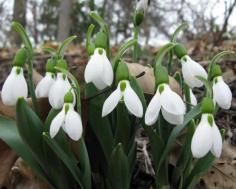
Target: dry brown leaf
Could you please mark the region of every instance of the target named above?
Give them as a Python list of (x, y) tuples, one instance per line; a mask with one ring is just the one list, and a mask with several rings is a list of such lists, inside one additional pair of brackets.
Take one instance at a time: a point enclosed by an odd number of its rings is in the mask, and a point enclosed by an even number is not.
[[(138, 64), (132, 63), (127, 63), (128, 68), (130, 73), (132, 76), (136, 76), (141, 73), (144, 72), (146, 73), (141, 77), (137, 79), (137, 80), (142, 88), (144, 92), (144, 93), (149, 94), (154, 94), (155, 84), (155, 78), (153, 72), (153, 68), (149, 68), (149, 67)], [(170, 77), (170, 87), (176, 92), (180, 95), (182, 94), (180, 87), (176, 80), (174, 78)]]
[(17, 157), (16, 153), (9, 148), (1, 139), (0, 142), (0, 160), (1, 164), (0, 169), (0, 188), (4, 188), (3, 187), (8, 185), (10, 181), (9, 175), (10, 177), (10, 171), (15, 162), (17, 158)]
[(215, 160), (213, 165), (206, 175), (202, 178), (201, 184), (201, 188), (206, 189), (216, 189), (214, 188), (221, 189), (235, 189), (236, 187), (236, 151), (235, 147), (230, 144), (229, 140), (228, 140), (224, 142), (223, 146), (223, 150), (221, 158)]

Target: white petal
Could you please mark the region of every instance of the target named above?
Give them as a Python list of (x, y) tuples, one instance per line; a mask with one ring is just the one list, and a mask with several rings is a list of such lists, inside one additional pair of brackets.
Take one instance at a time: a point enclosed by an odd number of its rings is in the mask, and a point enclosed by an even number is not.
[(104, 59), (103, 62), (103, 77), (102, 77), (105, 84), (106, 82), (106, 85), (110, 86), (113, 82), (113, 71), (112, 66), (106, 55), (106, 52), (104, 52), (103, 59)]
[(111, 94), (106, 100), (103, 105), (102, 113), (102, 117), (104, 117), (114, 110), (114, 109), (117, 105), (122, 97), (122, 94), (120, 90), (119, 85), (118, 85), (117, 89), (113, 92)]
[(147, 108), (145, 115), (145, 124), (147, 125), (151, 125), (155, 123), (157, 121), (161, 106), (160, 99), (160, 93), (157, 91), (155, 95), (154, 95)]
[(51, 138), (55, 137), (55, 136), (58, 132), (63, 123), (65, 118), (65, 114), (64, 109), (62, 111), (58, 113), (54, 119), (52, 121), (50, 127), (50, 134)]
[(148, 0), (141, 0), (137, 3), (136, 8), (136, 10), (140, 11), (144, 11), (144, 13), (147, 9), (148, 5)]
[(218, 81), (218, 82), (213, 84), (213, 98), (220, 107), (224, 109), (229, 109), (231, 107), (232, 97), (232, 93), (229, 87), (223, 80), (221, 76), (216, 78)]
[(127, 108), (131, 113), (137, 117), (141, 118), (143, 115), (143, 109), (142, 104), (139, 98), (132, 88), (131, 87), (128, 81), (126, 83), (126, 87), (124, 93), (124, 101)]
[(161, 105), (163, 109), (167, 112), (171, 114), (178, 115), (184, 115), (186, 110), (185, 104), (184, 103), (181, 97), (176, 93), (171, 90), (169, 86), (169, 85), (164, 84), (164, 90), (161, 94)]
[(85, 73), (84, 74), (86, 83), (93, 82), (96, 87), (100, 89), (104, 89), (106, 85), (103, 80), (104, 75), (103, 73), (104, 67), (103, 63), (104, 59), (103, 56), (100, 55), (98, 51), (99, 51), (99, 49), (95, 49), (94, 53), (91, 57), (85, 69)]
[(50, 89), (49, 94), (49, 101), (51, 106), (55, 109), (59, 109), (63, 107), (64, 102), (64, 98), (65, 94), (69, 91), (71, 87), (67, 79), (64, 80), (62, 74), (60, 73), (58, 73), (56, 81), (54, 83)]
[(26, 99), (28, 94), (28, 90), (27, 83), (23, 75), (23, 73), (18, 75), (17, 76), (16, 78), (17, 82), (15, 82), (13, 87), (12, 90), (12, 94), (16, 101), (16, 103), (19, 97), (24, 97), (22, 98)]
[(196, 129), (192, 139), (191, 145), (191, 149), (192, 153), (195, 158), (201, 158), (205, 156), (210, 150), (212, 146), (212, 128), (209, 124), (207, 118), (208, 120), (208, 114), (203, 114), (200, 122)]
[(214, 123), (212, 127), (212, 132), (213, 142), (211, 150), (212, 154), (216, 157), (219, 158), (221, 154), (222, 150), (222, 138), (219, 130), (215, 123)]
[(197, 99), (192, 90), (190, 88), (190, 97), (191, 103), (194, 107), (195, 106), (197, 105)]
[(65, 129), (67, 133), (71, 139), (76, 141), (80, 139), (82, 135), (83, 130), (81, 118), (79, 114), (73, 110), (69, 110), (66, 115), (65, 122)]
[(39, 98), (48, 97), (51, 86), (54, 84), (55, 80), (54, 81), (52, 73), (46, 73), (46, 76), (40, 81), (36, 87), (35, 94), (36, 92), (36, 97)]
[[(198, 63), (192, 60), (189, 56), (185, 56), (185, 57), (181, 59), (182, 67), (182, 71), (184, 80), (187, 84), (188, 86), (192, 88), (197, 87), (201, 87), (203, 84), (200, 80), (196, 78), (196, 76), (200, 76), (206, 79), (207, 79), (207, 74), (204, 68)], [(187, 60), (185, 63), (184, 58), (188, 59)]]
[(162, 110), (162, 114), (165, 120), (174, 125), (176, 125), (183, 124), (184, 118), (184, 114), (173, 114), (167, 111), (163, 108), (160, 110)]
[(10, 74), (5, 81), (2, 88), (1, 96), (3, 103), (3, 104), (11, 106), (15, 105), (15, 101), (12, 94), (12, 88), (14, 84), (15, 80), (15, 74), (11, 72)]

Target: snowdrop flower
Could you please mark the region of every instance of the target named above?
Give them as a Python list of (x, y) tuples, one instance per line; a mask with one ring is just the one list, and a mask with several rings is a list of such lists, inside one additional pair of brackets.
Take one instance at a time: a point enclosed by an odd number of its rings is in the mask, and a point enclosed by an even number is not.
[(23, 72), (23, 67), (26, 61), (27, 57), (27, 50), (24, 48), (22, 48), (18, 50), (15, 55), (12, 63), (13, 65), (12, 69), (9, 75), (5, 81), (2, 88), (1, 96), (3, 104), (10, 106), (12, 106), (16, 105), (18, 98), (22, 97), (25, 99), (27, 98), (28, 92), (27, 83), (24, 77)]
[(73, 94), (70, 92), (68, 92), (65, 96), (65, 101), (62, 109), (52, 121), (50, 127), (50, 134), (51, 138), (55, 137), (55, 136), (59, 131), (61, 127), (68, 135), (71, 139), (76, 141), (80, 139), (82, 135), (83, 129), (82, 125), (81, 116), (74, 110), (73, 101)]
[(218, 105), (220, 107), (224, 109), (229, 109), (231, 106), (232, 97), (232, 93), (229, 87), (224, 81), (222, 76), (218, 76), (213, 79), (213, 99)]
[(181, 58), (182, 68), (182, 72), (184, 80), (188, 86), (192, 88), (196, 87), (200, 87), (203, 86), (203, 82), (199, 80), (196, 76), (200, 76), (206, 79), (207, 79), (208, 76), (207, 73), (203, 67), (198, 63), (194, 61), (187, 55), (185, 55), (185, 56)]
[(124, 101), (125, 105), (130, 113), (131, 113), (137, 117), (141, 118), (143, 115), (143, 109), (142, 104), (139, 98), (132, 88), (131, 89), (130, 82), (127, 80), (121, 80), (118, 85), (116, 90), (113, 92), (111, 94), (106, 100), (104, 103), (102, 111), (102, 117), (106, 116), (107, 115), (113, 111), (120, 101)]
[(206, 113), (202, 114), (201, 120), (193, 136), (191, 144), (191, 150), (194, 158), (200, 158), (204, 157), (210, 150), (214, 156), (219, 158), (221, 154), (222, 148), (222, 138), (219, 130), (215, 122), (212, 114), (209, 114)]
[(141, 11), (145, 12), (147, 10), (149, 2), (149, 0), (138, 0), (136, 7), (136, 8), (137, 11)]
[[(57, 76), (56, 80), (51, 87), (49, 93), (49, 102), (51, 106), (55, 109), (59, 109), (63, 107), (64, 101), (64, 97), (67, 92), (72, 88), (71, 85), (68, 80), (67, 76), (66, 76), (62, 73), (57, 73)], [(75, 103), (75, 99), (73, 103), (74, 105)]]
[(206, 79), (207, 79), (208, 76), (207, 73), (203, 67), (198, 63), (193, 60), (187, 55), (187, 51), (184, 46), (180, 45), (182, 44), (177, 44), (175, 48), (174, 47), (174, 51), (176, 55), (180, 60), (182, 65), (182, 72), (185, 83), (191, 88), (204, 86), (203, 85), (203, 82), (199, 80), (196, 76), (200, 76)]
[(157, 120), (161, 109), (161, 111), (163, 116), (166, 121), (172, 124), (182, 124), (184, 119), (184, 116), (186, 109), (184, 102), (178, 94), (171, 90), (170, 85), (164, 83), (159, 85), (156, 92), (149, 104), (146, 111), (145, 118), (145, 124), (147, 125), (151, 125), (155, 123)]
[(37, 84), (35, 92), (36, 93), (36, 97), (39, 98), (48, 97), (49, 93), (50, 90), (52, 85), (54, 84), (55, 80), (55, 74), (54, 63), (52, 59), (50, 59), (47, 61), (46, 68), (46, 73), (44, 78)]
[(111, 85), (113, 81), (113, 70), (111, 64), (106, 55), (106, 54), (105, 50), (101, 48), (96, 48), (98, 49), (95, 49), (94, 53), (91, 57), (85, 69), (85, 79), (86, 83), (92, 82), (100, 91), (108, 86), (112, 86)]
[(24, 77), (23, 72), (23, 68), (21, 67), (13, 66), (11, 72), (4, 83), (2, 89), (1, 96), (3, 104), (10, 106), (12, 106), (16, 105), (16, 103), (19, 97), (23, 97), (25, 99), (27, 98), (28, 92), (27, 83)]

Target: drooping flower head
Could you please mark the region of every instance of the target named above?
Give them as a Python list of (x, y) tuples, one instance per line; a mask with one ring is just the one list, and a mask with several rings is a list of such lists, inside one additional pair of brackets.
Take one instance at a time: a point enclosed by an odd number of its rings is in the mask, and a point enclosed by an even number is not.
[(16, 105), (16, 103), (19, 97), (24, 97), (22, 98), (26, 99), (28, 94), (28, 90), (27, 83), (24, 77), (23, 71), (23, 67), (25, 63), (27, 56), (27, 54), (26, 49), (23, 48), (19, 50), (18, 51), (15, 56), (13, 62), (13, 66), (11, 71), (9, 75), (3, 85), (1, 95), (2, 100), (3, 104), (7, 105), (12, 106)]
[(89, 61), (85, 69), (85, 75), (84, 73), (86, 83), (90, 83), (91, 82), (100, 90), (101, 90), (111, 85), (113, 81), (113, 70), (111, 64), (106, 55), (106, 51), (102, 48), (96, 48), (93, 55), (91, 56)]
[(150, 5), (150, 0), (138, 0), (136, 5), (134, 17), (134, 25), (137, 26), (141, 25), (142, 21), (143, 22), (145, 11), (146, 13), (149, 3)]
[(83, 129), (82, 124), (81, 117), (74, 109), (73, 100), (74, 102), (74, 97), (72, 92), (70, 90), (65, 96), (64, 100), (64, 104), (62, 109), (52, 121), (50, 127), (50, 134), (51, 138), (55, 137), (59, 131), (61, 127), (68, 135), (71, 139), (76, 141), (80, 139), (82, 135)]
[(202, 103), (202, 115), (201, 120), (196, 129), (192, 139), (191, 146), (191, 150), (194, 158), (201, 158), (205, 156), (210, 151), (214, 156), (219, 158), (221, 154), (222, 148), (222, 138), (219, 130), (216, 124), (215, 123), (213, 114), (214, 110), (214, 106), (213, 101), (209, 98), (204, 98), (203, 102)]
[(35, 92), (36, 93), (36, 97), (39, 98), (48, 97), (49, 93), (50, 90), (55, 81), (56, 77), (55, 76), (55, 67), (54, 69), (55, 64), (53, 59), (49, 59), (47, 62), (46, 67), (46, 73), (44, 78), (37, 84)]
[(132, 88), (128, 79), (129, 77), (128, 69), (126, 64), (122, 62), (120, 62), (118, 67), (117, 69), (116, 80), (118, 83), (116, 90), (111, 93), (104, 103), (102, 111), (102, 117), (106, 116), (107, 115), (113, 111), (118, 104), (120, 102), (124, 102), (126, 107), (130, 113), (140, 118), (143, 116), (143, 107), (141, 102), (138, 96)]
[(222, 76), (222, 72), (220, 66), (215, 64), (211, 67), (211, 76), (213, 80), (213, 98), (214, 102), (216, 102), (218, 106), (224, 109), (228, 109), (231, 107), (232, 97), (232, 93), (229, 87), (224, 81)]
[(184, 116), (186, 109), (185, 105), (183, 101), (179, 95), (173, 91), (172, 90), (169, 85), (169, 78), (168, 74), (166, 70), (163, 66), (159, 66), (157, 67), (155, 72), (157, 88), (156, 92), (149, 104), (146, 111), (145, 118), (145, 124), (148, 125), (152, 125), (157, 121), (160, 111), (161, 111), (163, 116), (166, 121), (172, 124), (182, 124), (184, 119)]
[[(51, 106), (55, 109), (60, 109), (63, 107), (64, 101), (64, 97), (67, 92), (71, 89), (71, 85), (69, 81), (68, 80), (67, 76), (60, 72), (58, 72), (57, 75), (56, 80), (52, 85), (49, 92), (49, 102)], [(60, 59), (57, 63), (57, 67), (61, 67), (62, 68), (67, 69), (67, 65), (65, 61), (66, 60)], [(75, 97), (73, 103), (74, 105), (75, 103)], [(72, 92), (74, 96), (74, 92), (72, 90)]]
[(183, 46), (179, 44), (179, 45), (176, 46), (175, 51), (176, 56), (181, 60), (182, 68), (182, 72), (185, 83), (191, 88), (204, 86), (203, 85), (203, 82), (199, 80), (196, 76), (200, 76), (206, 79), (207, 79), (208, 76), (206, 71), (205, 70), (201, 65), (190, 58), (191, 57), (187, 55), (187, 52)]

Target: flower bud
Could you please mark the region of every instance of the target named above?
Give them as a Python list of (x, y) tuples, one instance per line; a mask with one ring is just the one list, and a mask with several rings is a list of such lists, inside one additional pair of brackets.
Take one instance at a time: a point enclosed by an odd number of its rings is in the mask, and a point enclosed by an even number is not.
[(46, 65), (46, 72), (56, 73), (54, 72), (56, 72), (55, 67), (55, 61), (52, 59), (48, 59)]
[(20, 48), (22, 49), (19, 49), (16, 53), (12, 63), (14, 67), (15, 66), (23, 67), (26, 61), (27, 57), (27, 52), (25, 48)]
[(127, 65), (122, 61), (124, 60), (121, 60), (118, 65), (116, 72), (116, 83), (118, 83), (122, 80), (129, 80), (129, 71)]
[(97, 48), (101, 48), (106, 49), (107, 47), (107, 39), (108, 41), (107, 36), (104, 30), (102, 30), (98, 32), (96, 36), (95, 43), (95, 47)]
[(182, 44), (177, 44), (175, 48), (174, 46), (174, 52), (176, 56), (180, 59), (184, 57), (186, 54), (187, 56), (187, 52), (185, 48)]
[(212, 79), (219, 76), (223, 76), (222, 75), (221, 67), (219, 65), (215, 64), (213, 64), (210, 69), (209, 72), (210, 79)]
[(208, 97), (206, 97), (202, 100), (201, 105), (202, 113), (204, 113), (213, 114), (214, 112), (214, 103), (212, 99)]
[(134, 25), (136, 26), (140, 26), (143, 21), (144, 17), (144, 12), (142, 11), (135, 11), (134, 21)]
[(64, 59), (60, 59), (57, 61), (57, 65), (56, 66), (67, 70), (68, 68), (66, 61)]
[(155, 76), (156, 84), (157, 86), (164, 83), (167, 84), (169, 84), (169, 76), (167, 71), (166, 68), (160, 65), (161, 66), (158, 66), (155, 70)]
[(74, 99), (73, 94), (71, 91), (71, 90), (65, 94), (64, 99), (64, 103), (73, 103), (73, 99), (74, 101), (73, 97)]

